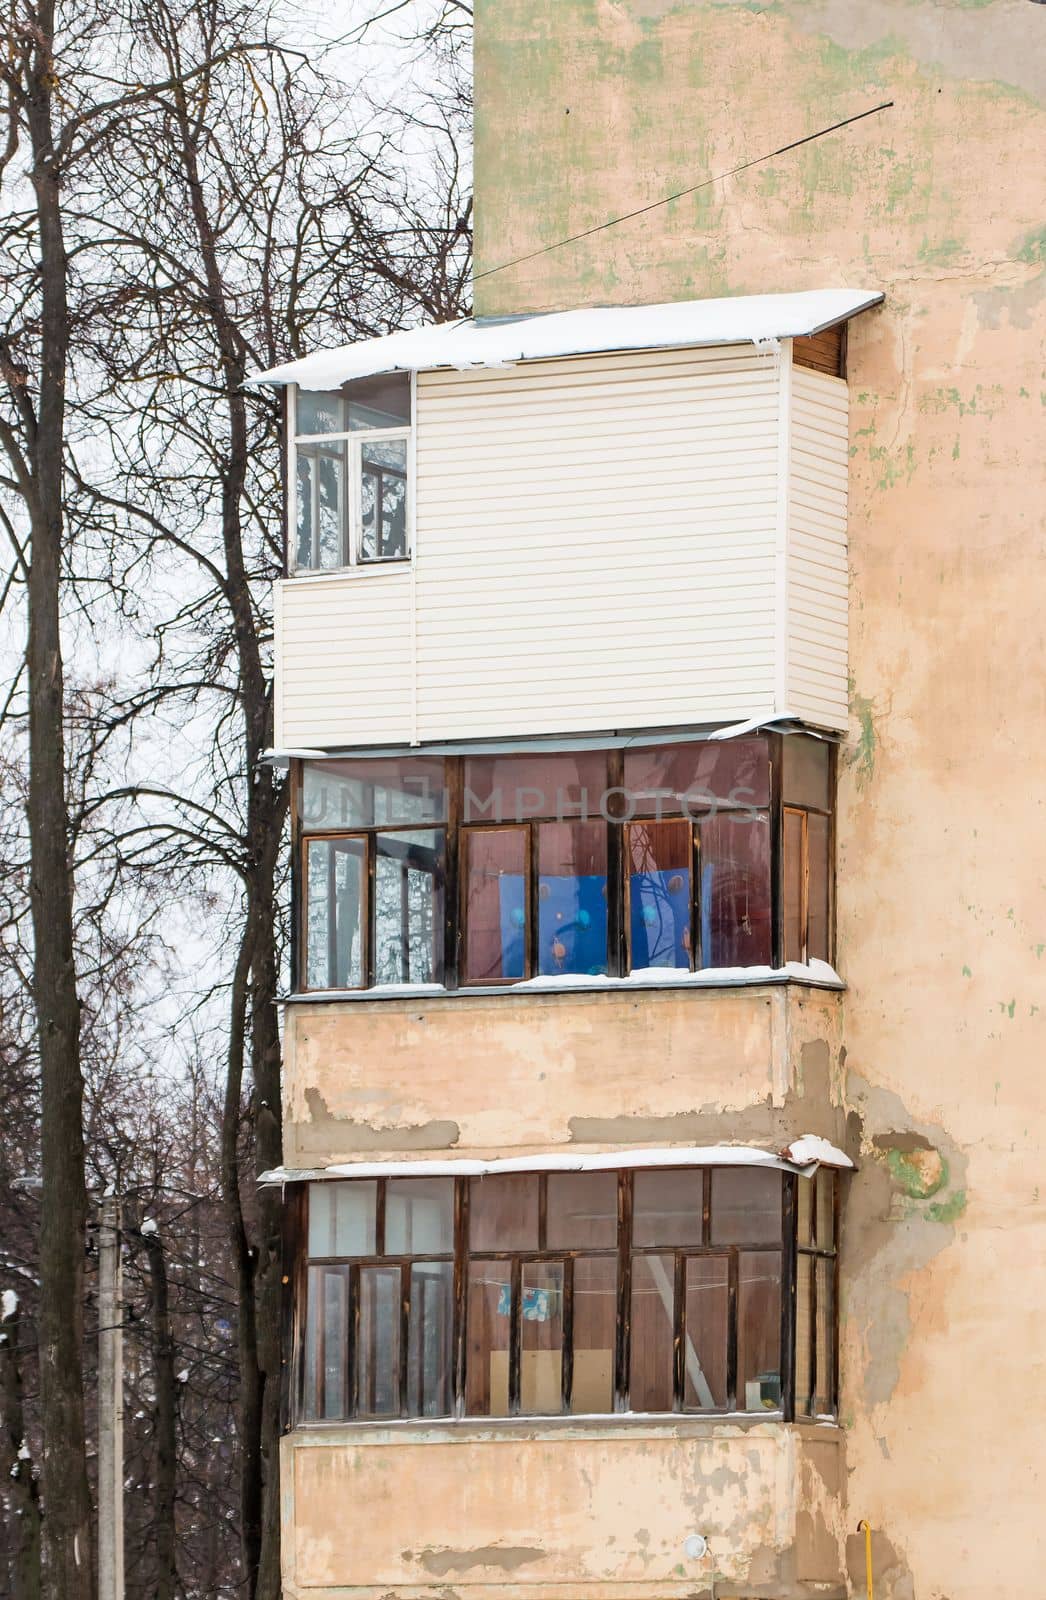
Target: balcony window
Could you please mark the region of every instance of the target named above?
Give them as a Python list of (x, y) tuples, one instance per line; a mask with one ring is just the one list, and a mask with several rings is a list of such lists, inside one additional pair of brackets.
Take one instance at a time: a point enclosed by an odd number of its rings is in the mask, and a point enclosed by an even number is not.
[(333, 392), (295, 391), (293, 403), (294, 501), (293, 567), (297, 571), (329, 571), (364, 564), (405, 559), (408, 555), (409, 459), (411, 392), (407, 373), (355, 380)]
[(300, 1385), (302, 1415), (308, 1420), (474, 1416), (751, 1412), (806, 1417), (830, 1415), (835, 1409), (837, 1174), (822, 1168), (812, 1180), (771, 1168), (723, 1167), (516, 1173), (470, 1177), (386, 1177), (309, 1185)]
[(791, 735), (694, 742), (633, 750), (311, 761), (302, 763), (296, 806), (301, 840), (301, 982), (306, 989), (357, 988), (400, 982), (440, 982), (450, 987), (510, 984), (531, 978), (618, 976), (640, 970), (740, 969), (831, 958), (831, 750), (822, 740)]

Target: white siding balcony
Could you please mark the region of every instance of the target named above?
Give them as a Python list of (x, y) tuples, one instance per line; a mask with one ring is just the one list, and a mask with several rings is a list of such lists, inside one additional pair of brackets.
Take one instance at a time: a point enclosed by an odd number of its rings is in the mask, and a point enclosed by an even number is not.
[[(845, 378), (795, 360), (818, 334), (879, 301), (878, 295), (828, 291), (630, 311), (588, 312), (401, 334), (293, 364), (265, 376), (292, 385), (291, 434), (299, 397), (320, 388), (351, 395), (351, 381), (390, 369), (412, 372), (412, 426), (405, 446), (384, 411), (347, 424), (329, 510), (345, 524), (326, 557), (318, 556), (317, 501), (289, 507), (291, 575), (276, 587), (276, 744), (326, 750), (700, 726), (788, 716), (827, 730), (843, 730), (847, 713), (847, 542), (848, 404)], [(381, 466), (368, 466), (367, 437), (358, 425), (407, 455), (406, 502), (397, 479), (382, 543)]]

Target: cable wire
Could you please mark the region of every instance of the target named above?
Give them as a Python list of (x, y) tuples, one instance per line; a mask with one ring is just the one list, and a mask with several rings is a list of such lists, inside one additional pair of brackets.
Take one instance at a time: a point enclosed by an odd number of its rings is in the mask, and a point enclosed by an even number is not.
[(773, 151), (747, 161), (681, 191), (674, 193), (576, 234), (474, 275), (473, 282), (528, 262), (545, 254), (581, 240), (670, 203), (698, 192), (714, 184), (892, 107), (894, 103), (891, 99), (817, 131), (785, 144)]

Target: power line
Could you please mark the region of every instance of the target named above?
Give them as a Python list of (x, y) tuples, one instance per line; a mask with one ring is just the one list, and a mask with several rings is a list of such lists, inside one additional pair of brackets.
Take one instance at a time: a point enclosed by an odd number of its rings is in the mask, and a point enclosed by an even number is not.
[(786, 144), (771, 152), (746, 161), (735, 167), (683, 190), (669, 195), (634, 210), (512, 260), (474, 275), (473, 282), (530, 261), (550, 252), (593, 235), (687, 196), (836, 131), (892, 107), (894, 102), (888, 101)]

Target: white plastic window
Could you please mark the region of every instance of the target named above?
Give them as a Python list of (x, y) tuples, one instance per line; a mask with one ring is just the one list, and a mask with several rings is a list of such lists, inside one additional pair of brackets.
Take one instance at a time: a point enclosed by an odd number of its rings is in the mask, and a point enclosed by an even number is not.
[(298, 572), (332, 571), (359, 565), (406, 560), (410, 553), (411, 380), (407, 373), (392, 373), (356, 380), (332, 392), (292, 390), (293, 500), (291, 523), (291, 567)]

